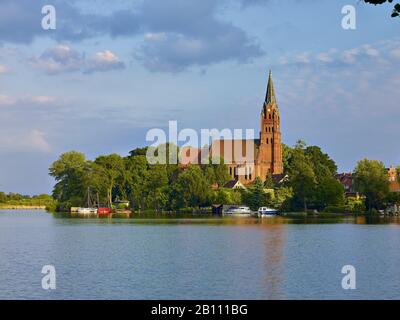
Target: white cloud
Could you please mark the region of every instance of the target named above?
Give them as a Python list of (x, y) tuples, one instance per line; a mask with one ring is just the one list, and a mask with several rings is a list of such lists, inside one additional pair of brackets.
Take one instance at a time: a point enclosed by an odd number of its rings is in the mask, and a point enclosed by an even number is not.
[(84, 67), (84, 71), (85, 73), (89, 73), (99, 71), (106, 71), (119, 69), (123, 69), (125, 66), (125, 64), (119, 60), (119, 59), (115, 54), (108, 50), (98, 52), (91, 58), (87, 60), (85, 65)]
[(0, 74), (4, 74), (9, 73), (11, 72), (11, 68), (7, 67), (8, 66), (2, 65), (0, 63)]
[(33, 149), (41, 151), (46, 152), (50, 151), (50, 146), (48, 142), (46, 141), (45, 136), (43, 132), (37, 129), (33, 129), (29, 134), (27, 138), (27, 144), (34, 148)]
[(37, 68), (51, 75), (68, 72), (77, 72), (88, 73), (109, 71), (124, 68), (125, 66), (114, 53), (108, 50), (96, 52), (93, 57), (87, 59), (84, 53), (81, 53), (65, 45), (56, 45), (58, 46), (46, 50), (38, 57), (33, 57), (30, 62)]
[(281, 65), (288, 65), (292, 64), (303, 65), (317, 64), (321, 66), (340, 66), (338, 65), (346, 66), (359, 64), (360, 65), (367, 61), (386, 65), (390, 64), (390, 59), (400, 59), (400, 40), (396, 39), (392, 39), (371, 44), (366, 44), (356, 47), (340, 50), (333, 48), (325, 52), (309, 53), (311, 52), (300, 52), (280, 57), (279, 61)]
[(50, 145), (46, 140), (44, 132), (38, 129), (34, 128), (27, 132), (23, 132), (19, 131), (8, 134), (2, 133), (0, 136), (0, 147), (2, 151), (21, 152), (29, 151), (42, 152), (46, 153), (51, 151)]
[(29, 100), (35, 103), (41, 104), (45, 104), (55, 102), (56, 99), (53, 97), (47, 96), (43, 96), (44, 95), (40, 96), (34, 96), (29, 98)]
[(12, 97), (5, 95), (0, 94), (0, 106), (4, 106), (13, 105), (16, 101), (16, 99)]
[(53, 103), (57, 101), (56, 98), (49, 96), (41, 95), (37, 96), (33, 96), (17, 97), (0, 94), (0, 106), (10, 106), (18, 104), (35, 104), (39, 105)]

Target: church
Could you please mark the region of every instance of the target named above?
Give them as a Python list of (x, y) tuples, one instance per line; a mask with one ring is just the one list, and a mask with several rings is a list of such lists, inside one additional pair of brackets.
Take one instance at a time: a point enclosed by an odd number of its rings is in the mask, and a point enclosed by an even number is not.
[(258, 176), (263, 182), (271, 175), (274, 177), (282, 177), (283, 171), (280, 114), (276, 98), (271, 70), (269, 74), (265, 100), (262, 105), (260, 116), (260, 130), (258, 139), (231, 140), (223, 139), (213, 141), (210, 150), (212, 156), (222, 157), (225, 163), (228, 167), (229, 173), (233, 180), (237, 180), (244, 185), (251, 184)]

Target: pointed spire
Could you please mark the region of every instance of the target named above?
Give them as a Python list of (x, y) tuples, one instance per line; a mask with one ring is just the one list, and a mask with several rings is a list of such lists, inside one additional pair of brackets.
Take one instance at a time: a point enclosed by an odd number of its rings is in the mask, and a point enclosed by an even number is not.
[(272, 72), (270, 69), (269, 74), (267, 89), (265, 101), (266, 104), (276, 104), (276, 101), (274, 87), (272, 77)]

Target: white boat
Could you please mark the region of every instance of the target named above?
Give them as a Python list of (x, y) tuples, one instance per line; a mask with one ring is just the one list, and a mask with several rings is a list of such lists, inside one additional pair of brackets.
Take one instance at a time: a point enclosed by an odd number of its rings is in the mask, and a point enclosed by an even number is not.
[(76, 211), (80, 214), (97, 214), (97, 208), (80, 208)]
[(229, 209), (228, 210), (226, 213), (228, 215), (244, 217), (248, 217), (251, 216), (251, 211), (249, 207), (241, 206), (239, 207), (233, 207)]
[(279, 212), (278, 210), (266, 207), (260, 207), (258, 210), (258, 216), (261, 217), (269, 217), (276, 216), (280, 213)]

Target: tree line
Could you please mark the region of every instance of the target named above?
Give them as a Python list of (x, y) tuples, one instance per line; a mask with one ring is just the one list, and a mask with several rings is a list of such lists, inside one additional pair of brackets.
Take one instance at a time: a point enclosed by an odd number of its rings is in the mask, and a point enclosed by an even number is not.
[[(261, 206), (268, 206), (288, 211), (306, 211), (310, 210), (344, 212), (361, 212), (374, 209), (378, 210), (389, 204), (398, 201), (394, 194), (389, 192), (389, 183), (386, 169), (382, 162), (366, 159), (359, 161), (354, 171), (356, 190), (366, 197), (358, 198), (346, 198), (344, 188), (337, 178), (337, 164), (317, 146), (308, 146), (302, 141), (298, 141), (294, 147), (283, 145), (284, 174), (288, 177), (279, 183), (270, 176), (264, 182), (258, 179), (244, 190), (225, 189), (224, 185), (231, 179), (227, 166), (221, 158), (220, 164), (189, 165), (184, 167), (174, 164), (149, 164), (146, 157), (147, 148), (138, 148), (130, 152), (130, 156), (122, 157), (118, 154), (102, 155), (93, 160), (88, 160), (83, 153), (72, 151), (64, 153), (50, 166), (50, 174), (56, 181), (52, 195), (57, 201), (57, 210), (65, 211), (74, 206), (85, 206), (88, 190), (97, 196), (101, 206), (111, 207), (115, 200), (129, 200), (132, 210), (141, 211), (167, 211), (194, 210), (214, 204), (246, 204), (254, 210)], [(164, 150), (169, 151), (168, 143)]]
[(45, 194), (41, 194), (32, 196), (28, 195), (24, 195), (17, 193), (11, 193), (13, 192), (7, 193), (0, 191), (0, 206), (5, 205), (28, 206), (53, 206), (54, 200), (52, 196)]

